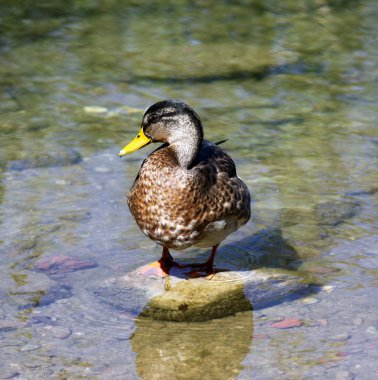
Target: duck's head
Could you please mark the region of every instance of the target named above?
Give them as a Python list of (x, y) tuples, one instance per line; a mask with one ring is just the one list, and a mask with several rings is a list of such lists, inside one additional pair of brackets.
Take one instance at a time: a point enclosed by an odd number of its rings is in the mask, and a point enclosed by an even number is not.
[(165, 100), (154, 104), (148, 108), (143, 117), (140, 131), (134, 139), (119, 152), (120, 157), (132, 153), (146, 145), (155, 142), (167, 143), (171, 145), (176, 154), (179, 161), (182, 166), (188, 167), (197, 153), (201, 145), (203, 138), (203, 130), (199, 117), (193, 109), (183, 102), (171, 100)]

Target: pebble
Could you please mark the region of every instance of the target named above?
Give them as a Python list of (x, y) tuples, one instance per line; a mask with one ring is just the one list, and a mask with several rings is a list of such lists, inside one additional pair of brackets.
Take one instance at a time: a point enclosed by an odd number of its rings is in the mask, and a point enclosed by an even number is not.
[(319, 300), (315, 298), (311, 297), (307, 297), (303, 299), (302, 298), (302, 302), (305, 304), (314, 304), (318, 302), (319, 302)]
[(58, 339), (65, 339), (71, 335), (72, 334), (72, 330), (69, 328), (68, 328), (61, 326), (57, 326), (55, 327), (51, 327), (52, 336)]
[(352, 349), (350, 352), (350, 354), (355, 354), (363, 352), (363, 349), (361, 348), (354, 348), (356, 349)]
[(322, 327), (328, 326), (329, 323), (327, 319), (320, 319), (316, 321), (320, 324), (318, 325), (324, 326)]
[(22, 171), (26, 169), (35, 168), (42, 168), (63, 166), (67, 166), (77, 164), (81, 162), (82, 160), (81, 154), (75, 150), (71, 148), (57, 148), (59, 149), (54, 149), (50, 152), (37, 152), (34, 154), (30, 154), (28, 158), (14, 161), (10, 161), (8, 164), (8, 168), (13, 171)]
[(378, 333), (377, 328), (373, 326), (369, 326), (365, 331), (367, 333), (373, 335), (377, 335)]
[(351, 335), (349, 334), (338, 334), (336, 335), (331, 336), (327, 339), (334, 341), (345, 341), (349, 339), (350, 339)]
[(322, 290), (327, 293), (331, 293), (335, 288), (334, 286), (328, 285), (324, 285), (323, 287), (322, 285)]
[(361, 317), (357, 317), (353, 320), (353, 324), (356, 325), (362, 325), (364, 321)]
[(339, 271), (339, 268), (330, 267), (322, 266), (312, 266), (312, 267), (305, 268), (307, 272), (315, 274), (328, 274)]
[(358, 201), (354, 200), (348, 200), (346, 199), (342, 201), (330, 201), (318, 203), (314, 208), (314, 213), (317, 220), (320, 225), (330, 226), (334, 227), (344, 222), (348, 219), (356, 215), (359, 211), (359, 205)]
[(354, 374), (348, 371), (340, 370), (336, 372), (335, 375), (334, 379), (337, 380), (353, 380), (354, 378)]
[(106, 167), (95, 167), (94, 170), (95, 172), (102, 173), (107, 173), (111, 172), (111, 169)]
[(255, 339), (262, 340), (266, 340), (270, 338), (269, 335), (263, 334), (254, 334), (253, 337), (254, 341)]
[(15, 371), (16, 370), (0, 367), (0, 379), (3, 380), (7, 379), (11, 379), (17, 376), (19, 376), (19, 372)]
[(106, 107), (96, 106), (86, 106), (85, 105), (84, 110), (86, 113), (97, 114), (102, 114), (108, 112), (108, 109)]
[(63, 213), (59, 216), (59, 219), (69, 221), (79, 222), (84, 221), (91, 219), (91, 213), (86, 210), (76, 210), (74, 211), (70, 211)]
[(29, 344), (27, 344), (23, 346), (20, 349), (21, 352), (27, 352), (36, 350), (40, 348), (41, 348), (41, 346), (37, 344), (38, 345)]
[(58, 179), (54, 182), (58, 185), (66, 185), (70, 182), (65, 181), (67, 180), (62, 179)]
[(51, 274), (64, 273), (80, 270), (92, 268), (97, 266), (96, 262), (88, 260), (84, 261), (78, 259), (70, 256), (58, 255), (59, 256), (54, 256), (44, 260), (39, 261), (35, 265), (36, 269), (46, 271)]
[(19, 241), (17, 241), (16, 246), (18, 250), (29, 250), (34, 249), (37, 243), (37, 240), (34, 236), (33, 238), (27, 239), (23, 239)]
[(300, 320), (296, 318), (292, 318), (288, 317), (290, 318), (286, 318), (281, 321), (275, 322), (270, 324), (270, 326), (274, 328), (285, 329), (302, 326), (303, 322)]
[(0, 319), (0, 332), (3, 331), (8, 331), (15, 330), (18, 328), (27, 326), (26, 325), (26, 323), (15, 320), (4, 320)]

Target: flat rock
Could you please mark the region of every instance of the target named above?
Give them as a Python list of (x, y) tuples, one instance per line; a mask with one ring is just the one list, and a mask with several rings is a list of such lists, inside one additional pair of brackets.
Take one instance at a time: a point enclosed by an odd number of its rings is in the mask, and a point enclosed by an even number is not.
[(287, 296), (293, 293), (305, 290), (308, 286), (300, 276), (288, 271), (273, 269), (260, 269), (249, 271), (228, 271), (218, 272), (212, 279), (202, 278), (196, 278), (186, 279), (181, 277), (171, 276), (164, 279), (154, 275), (144, 275), (140, 274), (143, 268), (139, 268), (122, 277), (109, 280), (101, 284), (95, 289), (95, 293), (102, 301), (127, 313), (159, 320), (176, 321), (203, 321), (233, 315), (239, 312), (262, 308), (277, 302), (283, 302)]

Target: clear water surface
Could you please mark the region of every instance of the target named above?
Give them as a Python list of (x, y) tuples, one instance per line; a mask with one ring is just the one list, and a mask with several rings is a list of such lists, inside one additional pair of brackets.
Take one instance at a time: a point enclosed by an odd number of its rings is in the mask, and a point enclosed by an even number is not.
[[(243, 1), (78, 1), (11, 1), (0, 3), (0, 378), (200, 379), (300, 378), (377, 379), (378, 345), (377, 304), (378, 235), (377, 230), (378, 105), (377, 4), (375, 0)], [(217, 265), (235, 252), (246, 252), (258, 265), (304, 271), (316, 277), (318, 287), (312, 295), (285, 300), (265, 308), (200, 323), (151, 321), (115, 308), (96, 296), (100, 284), (158, 258), (161, 250), (140, 233), (128, 211), (125, 196), (149, 147), (122, 161), (116, 156), (120, 148), (137, 133), (144, 108), (165, 97), (184, 100), (197, 110), (203, 121), (208, 140), (230, 139), (223, 146), (237, 162), (238, 171), (253, 193), (253, 220), (220, 248)], [(285, 318), (301, 320), (301, 326), (288, 329), (273, 328), (270, 323)], [(193, 250), (190, 255), (207, 255)]]

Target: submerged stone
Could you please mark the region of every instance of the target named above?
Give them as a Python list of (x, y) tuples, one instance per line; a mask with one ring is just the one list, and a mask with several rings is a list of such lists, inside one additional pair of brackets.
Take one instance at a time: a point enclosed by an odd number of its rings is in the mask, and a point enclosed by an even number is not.
[(64, 273), (80, 270), (92, 268), (97, 266), (97, 262), (90, 260), (80, 260), (74, 257), (63, 255), (58, 255), (39, 261), (35, 264), (35, 268), (42, 271), (45, 271), (51, 274)]
[(329, 340), (336, 341), (345, 341), (349, 339), (350, 339), (351, 335), (346, 333), (342, 333), (342, 334), (333, 335), (328, 337)]
[(28, 344), (30, 343), (26, 344), (20, 348), (20, 351), (23, 352), (27, 352), (37, 350), (41, 348), (41, 345), (37, 344)]
[(306, 266), (304, 265), (302, 269), (308, 272), (308, 273), (317, 274), (327, 274), (334, 273), (340, 271), (340, 269), (338, 268), (327, 266), (317, 265), (309, 266), (311, 265)]
[(233, 315), (238, 312), (251, 310), (252, 306), (244, 294), (244, 283), (239, 279), (222, 273), (220, 276), (214, 276), (213, 280), (202, 279), (178, 281), (177, 283), (171, 286), (166, 286), (167, 290), (156, 296), (151, 299), (146, 308), (140, 315), (157, 319), (177, 321), (203, 321), (208, 319), (219, 318), (229, 315)]
[(61, 339), (65, 339), (69, 337), (72, 333), (72, 331), (69, 327), (57, 326), (48, 326), (47, 328), (48, 330), (54, 338)]
[(16, 330), (19, 328), (25, 327), (27, 325), (25, 322), (21, 322), (18, 320), (12, 320), (0, 319), (0, 332), (2, 332)]
[(271, 327), (279, 329), (287, 329), (295, 327), (299, 327), (303, 325), (303, 323), (300, 319), (294, 318), (290, 317), (292, 318), (286, 318), (280, 321), (276, 322), (270, 324)]
[(86, 106), (85, 105), (84, 110), (86, 113), (97, 114), (103, 114), (108, 112), (108, 109), (104, 107), (100, 106)]
[(307, 224), (314, 224), (314, 220), (313, 213), (312, 209), (308, 208), (300, 207), (295, 208), (282, 208), (280, 216), (280, 223), (282, 227), (286, 227), (295, 225), (300, 224), (300, 225)]
[(81, 222), (88, 220), (92, 217), (90, 212), (86, 210), (72, 210), (70, 211), (66, 211), (59, 215), (59, 219), (68, 221)]
[(15, 378), (19, 376), (19, 372), (11, 368), (8, 368), (1, 365), (0, 368), (0, 379), (10, 379)]
[(8, 168), (11, 170), (21, 171), (27, 169), (33, 168), (48, 167), (64, 166), (73, 165), (81, 162), (82, 158), (79, 152), (74, 149), (70, 148), (61, 148), (54, 149), (50, 152), (44, 152), (40, 151), (29, 154), (27, 158), (13, 161), (9, 162)]
[(336, 226), (344, 222), (348, 219), (353, 217), (358, 214), (361, 206), (359, 202), (353, 199), (345, 199), (341, 201), (337, 200), (324, 202), (317, 204), (314, 209), (315, 218), (320, 225), (329, 226)]

